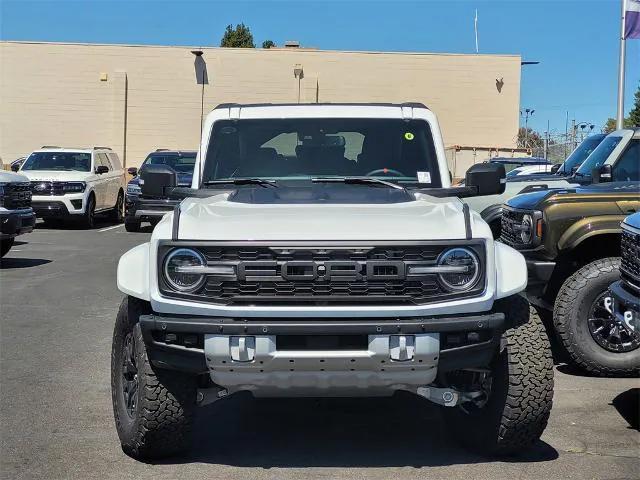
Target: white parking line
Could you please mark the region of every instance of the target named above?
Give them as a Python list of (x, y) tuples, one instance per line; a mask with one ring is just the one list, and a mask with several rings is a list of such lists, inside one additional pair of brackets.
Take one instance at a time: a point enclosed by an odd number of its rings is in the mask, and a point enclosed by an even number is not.
[(98, 230), (99, 233), (105, 232), (111, 230), (122, 227), (123, 225), (124, 224), (120, 224), (116, 225), (108, 227)]

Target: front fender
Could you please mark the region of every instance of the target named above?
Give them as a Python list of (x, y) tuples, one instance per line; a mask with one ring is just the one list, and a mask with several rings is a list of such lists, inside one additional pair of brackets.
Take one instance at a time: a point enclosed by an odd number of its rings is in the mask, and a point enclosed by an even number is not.
[(118, 263), (117, 272), (117, 285), (119, 290), (126, 294), (143, 300), (150, 301), (149, 282), (149, 253), (150, 243), (144, 243), (133, 248), (122, 255)]
[(585, 240), (593, 236), (603, 234), (616, 234), (621, 232), (621, 223), (624, 219), (626, 215), (601, 215), (603, 216), (586, 217), (576, 222), (564, 232), (558, 241), (558, 250), (561, 251), (568, 249), (574, 249)]
[(495, 252), (496, 292), (496, 299), (504, 298), (520, 292), (526, 289), (528, 276), (526, 262), (524, 256), (516, 250), (500, 242), (494, 242)]

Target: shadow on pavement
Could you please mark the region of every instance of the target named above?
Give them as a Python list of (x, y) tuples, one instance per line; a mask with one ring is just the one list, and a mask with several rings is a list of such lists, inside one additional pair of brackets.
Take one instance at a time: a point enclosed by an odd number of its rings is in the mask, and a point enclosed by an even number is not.
[[(187, 457), (170, 459), (161, 463), (179, 463), (200, 462), (235, 466), (268, 468), (329, 467), (374, 467), (405, 466), (416, 467), (489, 462), (495, 460), (470, 453), (450, 440), (439, 407), (410, 394), (398, 394), (391, 398), (355, 399), (255, 399), (249, 394), (237, 394), (224, 400), (200, 409), (196, 418), (194, 449)], [(507, 462), (542, 462), (556, 459), (559, 455), (554, 448), (540, 440), (530, 451), (519, 457), (500, 459)]]
[(629, 428), (640, 432), (640, 388), (632, 388), (625, 391), (615, 397), (611, 403), (618, 412), (629, 425)]
[(0, 269), (6, 270), (11, 269), (15, 269), (30, 268), (35, 267), (46, 264), (51, 263), (51, 260), (45, 259), (31, 258), (27, 258), (5, 257), (0, 260)]

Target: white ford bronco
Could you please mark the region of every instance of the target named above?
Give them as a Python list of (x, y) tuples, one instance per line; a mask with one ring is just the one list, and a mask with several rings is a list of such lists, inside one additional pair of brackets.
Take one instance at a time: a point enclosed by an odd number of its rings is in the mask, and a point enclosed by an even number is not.
[[(188, 197), (157, 224), (150, 241), (124, 253), (117, 268), (118, 287), (126, 296), (117, 315), (112, 348), (112, 396), (116, 427), (124, 452), (138, 458), (163, 457), (188, 449), (196, 407), (248, 390), (255, 396), (378, 396), (406, 390), (442, 406), (452, 432), (463, 444), (489, 454), (510, 454), (525, 449), (538, 440), (548, 422), (553, 396), (552, 357), (543, 325), (519, 293), (526, 287), (527, 273), (523, 256), (509, 246), (494, 242), (489, 226), (456, 197), (500, 193), (504, 188), (504, 166), (492, 164), (476, 164), (467, 174), (465, 187), (451, 188), (439, 125), (434, 114), (422, 104), (242, 105), (220, 105), (208, 115)], [(158, 195), (177, 188), (176, 172), (163, 165), (143, 169), (140, 183), (143, 194)]]

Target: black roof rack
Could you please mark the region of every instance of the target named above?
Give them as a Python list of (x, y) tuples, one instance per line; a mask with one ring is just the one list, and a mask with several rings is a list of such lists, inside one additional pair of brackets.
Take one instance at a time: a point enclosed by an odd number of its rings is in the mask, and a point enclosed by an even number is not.
[(47, 148), (61, 148), (63, 147), (52, 145), (44, 145), (40, 148), (44, 149)]
[(277, 106), (275, 107), (284, 106), (365, 106), (378, 106), (397, 107), (428, 108), (423, 103), (417, 102), (392, 103), (376, 102), (338, 102), (334, 103), (330, 102), (323, 102), (319, 103), (259, 103), (251, 104), (229, 103), (218, 104), (213, 110), (238, 107), (243, 108)]
[(164, 148), (159, 148), (155, 150), (156, 152), (165, 151), (170, 151), (170, 149)]
[(93, 150), (113, 150), (109, 147), (99, 146), (95, 146), (94, 145)]

